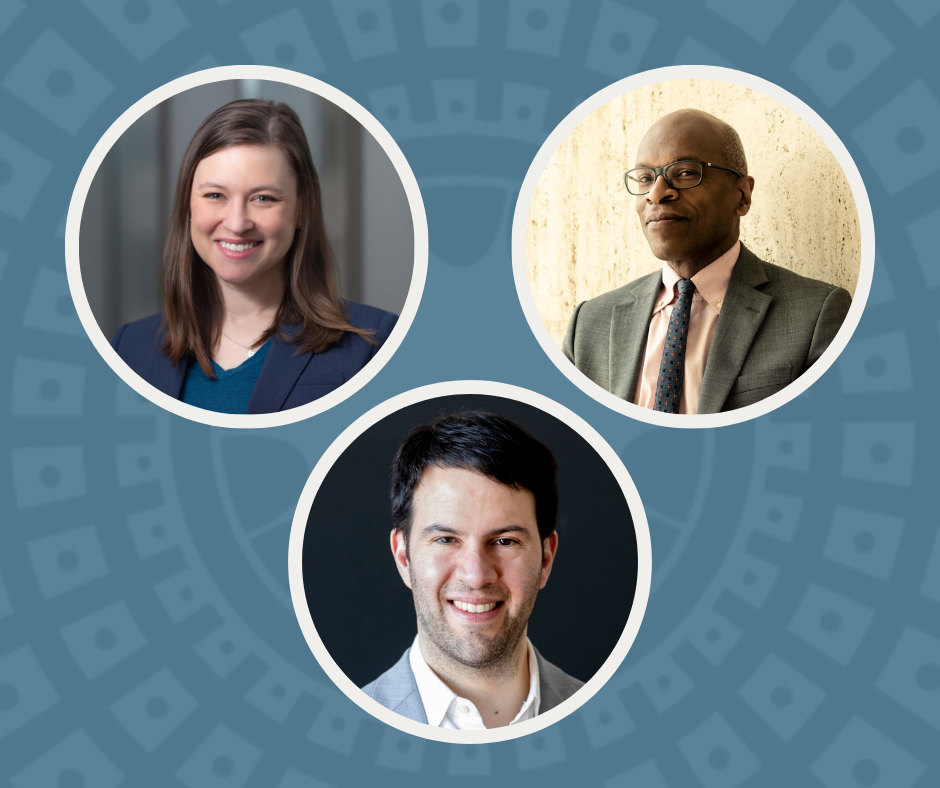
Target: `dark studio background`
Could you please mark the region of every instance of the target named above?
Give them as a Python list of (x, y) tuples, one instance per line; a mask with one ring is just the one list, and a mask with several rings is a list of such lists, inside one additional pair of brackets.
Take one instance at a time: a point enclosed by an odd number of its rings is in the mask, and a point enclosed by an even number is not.
[(389, 545), (390, 530), (389, 473), (393, 455), (411, 428), (435, 417), (465, 409), (489, 410), (514, 420), (552, 450), (558, 463), (559, 516), (558, 521), (559, 547), (549, 581), (540, 594), (529, 624), (529, 637), (544, 657), (578, 679), (589, 680), (610, 655), (624, 628), (632, 606), (636, 580), (637, 555), (633, 523), (624, 494), (604, 461), (580, 435), (556, 418), (530, 405), (494, 396), (460, 395), (437, 398), (405, 407), (368, 429), (343, 453), (324, 479), (311, 508), (303, 544), (303, 573), (305, 594), (317, 632), (336, 663), (357, 686), (365, 685), (393, 665), (412, 642), (417, 631), (412, 595), (397, 573)]

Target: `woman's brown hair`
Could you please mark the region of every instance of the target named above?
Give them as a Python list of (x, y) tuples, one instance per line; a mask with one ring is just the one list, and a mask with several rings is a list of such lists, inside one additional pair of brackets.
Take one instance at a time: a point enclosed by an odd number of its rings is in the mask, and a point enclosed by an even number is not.
[[(223, 148), (241, 145), (276, 147), (284, 153), (296, 178), (301, 221), (286, 257), (285, 294), (272, 327), (258, 340), (262, 343), (275, 334), (282, 340), (297, 345), (297, 353), (322, 352), (350, 331), (373, 343), (372, 334), (351, 325), (338, 293), (333, 256), (325, 233), (319, 180), (303, 128), (296, 113), (285, 104), (252, 99), (233, 101), (212, 113), (197, 130), (185, 154), (179, 175), (162, 257), (165, 338), (162, 351), (175, 363), (191, 354), (208, 377), (213, 378), (211, 351), (219, 340), (223, 315), (221, 296), (213, 271), (199, 258), (191, 240), (190, 224), (191, 194), (194, 174), (199, 162)], [(281, 326), (298, 326), (297, 332), (286, 336)]]

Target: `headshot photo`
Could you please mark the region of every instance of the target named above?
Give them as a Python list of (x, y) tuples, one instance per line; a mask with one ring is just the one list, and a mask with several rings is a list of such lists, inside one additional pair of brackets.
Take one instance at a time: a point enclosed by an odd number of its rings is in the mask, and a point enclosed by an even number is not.
[(317, 636), (353, 692), (410, 721), (440, 729), (483, 731), (523, 725), (565, 704), (607, 664), (624, 634), (638, 591), (638, 541), (633, 514), (618, 479), (592, 445), (563, 421), (528, 404), (500, 397), (467, 394), (433, 398), (398, 410), (367, 429), (341, 453), (316, 491), (303, 534), (302, 571), (304, 597)]
[(266, 414), (289, 410), (315, 401), (343, 386), (373, 361), (393, 332), (412, 283), (415, 232), (405, 188), (386, 152), (353, 115), (321, 96), (290, 84), (256, 79), (232, 79), (207, 83), (176, 94), (142, 115), (115, 143), (98, 168), (83, 207), (80, 240), (81, 278), (94, 319), (120, 359), (142, 380), (169, 398), (205, 411), (228, 414)]
[(539, 178), (528, 213), (524, 245), (528, 280), (539, 316), (564, 357), (586, 379), (623, 402), (636, 406), (630, 414), (642, 418), (640, 409), (678, 415), (715, 414), (746, 408), (783, 390), (815, 365), (844, 325), (858, 282), (862, 252), (859, 215), (849, 182), (833, 152), (808, 123), (785, 105), (749, 87), (707, 79), (674, 79), (627, 91), (593, 111), (562, 140)]

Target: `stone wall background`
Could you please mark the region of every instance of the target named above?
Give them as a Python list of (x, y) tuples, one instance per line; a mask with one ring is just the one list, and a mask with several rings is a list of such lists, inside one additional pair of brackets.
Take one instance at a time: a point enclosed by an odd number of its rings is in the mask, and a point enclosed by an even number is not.
[(761, 258), (811, 277), (845, 287), (854, 296), (860, 262), (861, 244), (857, 211), (850, 187), (835, 157), (812, 128), (792, 111), (759, 92), (729, 83), (706, 80), (673, 80), (634, 90), (607, 103), (582, 121), (558, 148), (540, 178), (528, 217), (526, 250), (529, 279), (538, 310), (553, 339), (560, 345), (575, 305), (660, 268), (662, 263), (651, 254), (634, 210), (634, 200), (623, 186), (623, 172), (632, 166), (638, 145), (649, 126), (667, 113), (686, 107), (702, 109), (730, 123), (740, 134), (755, 185), (751, 210), (742, 220), (741, 240)]

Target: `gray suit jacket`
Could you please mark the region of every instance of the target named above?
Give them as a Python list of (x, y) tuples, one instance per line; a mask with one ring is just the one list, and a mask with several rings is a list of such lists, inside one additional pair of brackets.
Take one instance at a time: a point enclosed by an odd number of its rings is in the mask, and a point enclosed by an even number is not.
[[(750, 405), (778, 392), (798, 377), (816, 361), (834, 338), (848, 311), (852, 299), (846, 290), (795, 273), (759, 259), (742, 244), (721, 310), (705, 369), (697, 413), (716, 413)], [(565, 354), (583, 374), (608, 391), (632, 403), (634, 398), (652, 313), (661, 281), (661, 270), (578, 305), (570, 321), (563, 348)]]
[[(410, 665), (410, 647), (395, 665), (372, 682), (362, 688), (365, 693), (385, 707), (409, 719), (426, 724), (427, 720), (423, 704)], [(540, 696), (539, 714), (541, 714), (560, 704), (578, 690), (585, 683), (572, 677), (543, 658), (536, 649), (535, 654), (539, 670)]]

